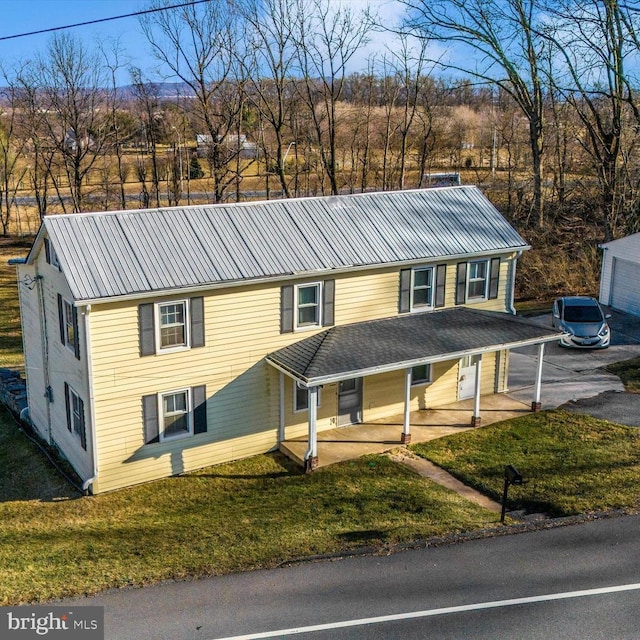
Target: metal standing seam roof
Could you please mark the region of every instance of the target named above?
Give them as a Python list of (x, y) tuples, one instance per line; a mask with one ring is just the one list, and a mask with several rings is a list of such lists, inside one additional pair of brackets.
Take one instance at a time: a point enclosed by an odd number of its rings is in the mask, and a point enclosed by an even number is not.
[(46, 235), (50, 238), (76, 301), (96, 300), (284, 276), (441, 258), (528, 249), (527, 244), (476, 186), (459, 186), (429, 189), (226, 204), (46, 216), (34, 246)]
[(559, 340), (562, 332), (540, 326), (505, 313), (474, 310), (467, 307), (455, 307), (431, 312), (415, 313), (333, 327), (269, 354), (266, 358), (267, 362), (309, 386), (403, 368), (485, 352)]

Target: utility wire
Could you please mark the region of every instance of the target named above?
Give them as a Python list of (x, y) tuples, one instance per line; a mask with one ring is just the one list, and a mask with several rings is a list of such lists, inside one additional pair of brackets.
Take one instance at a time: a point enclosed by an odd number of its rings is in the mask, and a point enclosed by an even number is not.
[(8, 36), (1, 36), (0, 41), (2, 41), (30, 36), (47, 33), (84, 26), (96, 24), (104, 22), (139, 16), (151, 13), (179, 8), (198, 4), (211, 1), (209, 0), (192, 0), (192, 1), (179, 4), (150, 9), (127, 14), (93, 20), (64, 26), (55, 27), (29, 32), (22, 33)]

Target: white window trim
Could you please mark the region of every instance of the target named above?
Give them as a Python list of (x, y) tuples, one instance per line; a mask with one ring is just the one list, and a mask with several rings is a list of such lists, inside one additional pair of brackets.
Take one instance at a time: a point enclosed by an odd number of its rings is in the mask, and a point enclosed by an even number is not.
[[(188, 299), (181, 299), (177, 300), (171, 300), (154, 303), (154, 322), (155, 336), (156, 354), (162, 354), (187, 350), (191, 348), (190, 343), (190, 307)], [(161, 347), (161, 307), (169, 305), (175, 305), (181, 303), (184, 307), (184, 326), (185, 344), (168, 347)]]
[[(488, 291), (490, 276), (490, 267), (489, 260), (474, 260), (469, 262), (468, 261), (467, 270), (466, 295), (467, 302), (480, 302), (488, 299)], [(469, 292), (471, 284), (471, 266), (474, 264), (480, 264), (485, 263), (485, 268), (484, 287), (482, 296), (470, 296)], [(480, 281), (480, 279), (478, 278), (473, 281)]]
[[(429, 311), (434, 310), (435, 284), (435, 270), (433, 266), (421, 266), (412, 268), (411, 272), (410, 295), (410, 311), (413, 312)], [(424, 305), (416, 306), (414, 303), (415, 281), (415, 273), (418, 271), (431, 271), (431, 303), (428, 305)]]
[[(308, 412), (308, 407), (302, 409), (298, 409), (296, 404), (297, 394), (296, 392), (300, 384), (294, 380), (293, 389), (293, 413), (295, 414)], [(321, 388), (319, 385), (317, 392), (317, 407), (319, 408), (321, 405)]]
[[(71, 433), (80, 440), (82, 440), (82, 436), (76, 429), (76, 414), (74, 411), (74, 398), (76, 399), (78, 404), (84, 403), (80, 395), (69, 385), (67, 385), (69, 397), (68, 399), (69, 405), (69, 417), (71, 422), (70, 427)], [(80, 427), (86, 429), (86, 427), (84, 415), (80, 415)]]
[(427, 363), (424, 365), (416, 365), (419, 366), (424, 366), (428, 367), (428, 378), (414, 381), (413, 376), (413, 368), (412, 366), (411, 379), (411, 386), (425, 386), (431, 384), (433, 380), (433, 376), (432, 367), (431, 363)]
[[(294, 331), (298, 331), (313, 330), (322, 327), (323, 317), (322, 319), (323, 305), (323, 281), (316, 281), (314, 282), (307, 282), (294, 285)], [(317, 323), (300, 325), (298, 324), (299, 310), (299, 298), (298, 293), (301, 288), (317, 287), (318, 293), (318, 319)]]
[[(185, 438), (190, 437), (194, 435), (193, 408), (191, 388), (184, 388), (156, 394), (158, 395), (158, 433), (160, 442), (168, 442)], [(187, 414), (188, 432), (166, 436), (164, 429), (165, 425), (164, 402), (165, 397), (182, 393), (186, 393), (187, 397)]]

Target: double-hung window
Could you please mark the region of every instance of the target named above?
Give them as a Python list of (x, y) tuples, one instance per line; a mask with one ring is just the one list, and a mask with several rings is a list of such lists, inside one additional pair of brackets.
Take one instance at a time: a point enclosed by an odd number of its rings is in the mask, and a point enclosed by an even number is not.
[[(296, 382), (294, 390), (294, 411), (297, 412), (304, 411), (308, 410), (309, 404), (308, 400), (309, 396), (308, 388), (302, 386)], [(317, 406), (320, 407), (320, 395), (322, 389), (318, 388), (317, 397)]]
[(190, 389), (182, 389), (184, 390), (175, 391), (168, 393), (160, 394), (160, 412), (161, 418), (160, 441), (164, 441), (173, 438), (184, 436), (191, 435), (193, 431)]
[(145, 444), (166, 442), (207, 432), (207, 418), (206, 385), (192, 387), (160, 392), (142, 397), (144, 436)]
[(158, 333), (158, 343), (160, 350), (182, 348), (188, 346), (188, 308), (186, 300), (167, 303), (160, 303), (156, 306)]
[(427, 384), (431, 382), (431, 364), (424, 364), (422, 365), (418, 365), (412, 368), (411, 373), (411, 385), (414, 386)]
[(70, 432), (79, 438), (82, 448), (86, 450), (86, 429), (84, 409), (84, 405), (83, 401), (77, 393), (65, 382), (65, 400), (66, 406), (67, 428)]
[(482, 299), (486, 297), (487, 285), (487, 260), (479, 261), (470, 262), (468, 266), (468, 284), (467, 299)]
[(60, 334), (61, 343), (73, 352), (76, 358), (80, 358), (78, 326), (78, 316), (77, 309), (68, 301), (58, 294), (58, 310)]
[(422, 267), (413, 269), (412, 274), (412, 285), (411, 308), (416, 309), (430, 308), (433, 307), (433, 275), (434, 271), (432, 267)]
[(295, 328), (317, 327), (322, 325), (322, 321), (321, 317), (322, 311), (321, 303), (322, 299), (322, 286), (320, 282), (296, 285), (295, 289), (296, 311), (296, 323)]
[(138, 308), (140, 351), (140, 356), (147, 356), (205, 346), (204, 303), (204, 297), (193, 297), (193, 298), (141, 304)]

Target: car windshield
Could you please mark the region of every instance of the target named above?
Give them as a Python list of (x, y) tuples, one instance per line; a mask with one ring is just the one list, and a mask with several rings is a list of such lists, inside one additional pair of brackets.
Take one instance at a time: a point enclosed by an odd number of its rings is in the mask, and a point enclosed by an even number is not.
[(602, 322), (603, 318), (600, 310), (598, 307), (589, 305), (582, 305), (578, 306), (565, 306), (564, 315), (565, 322), (584, 323), (589, 323)]

